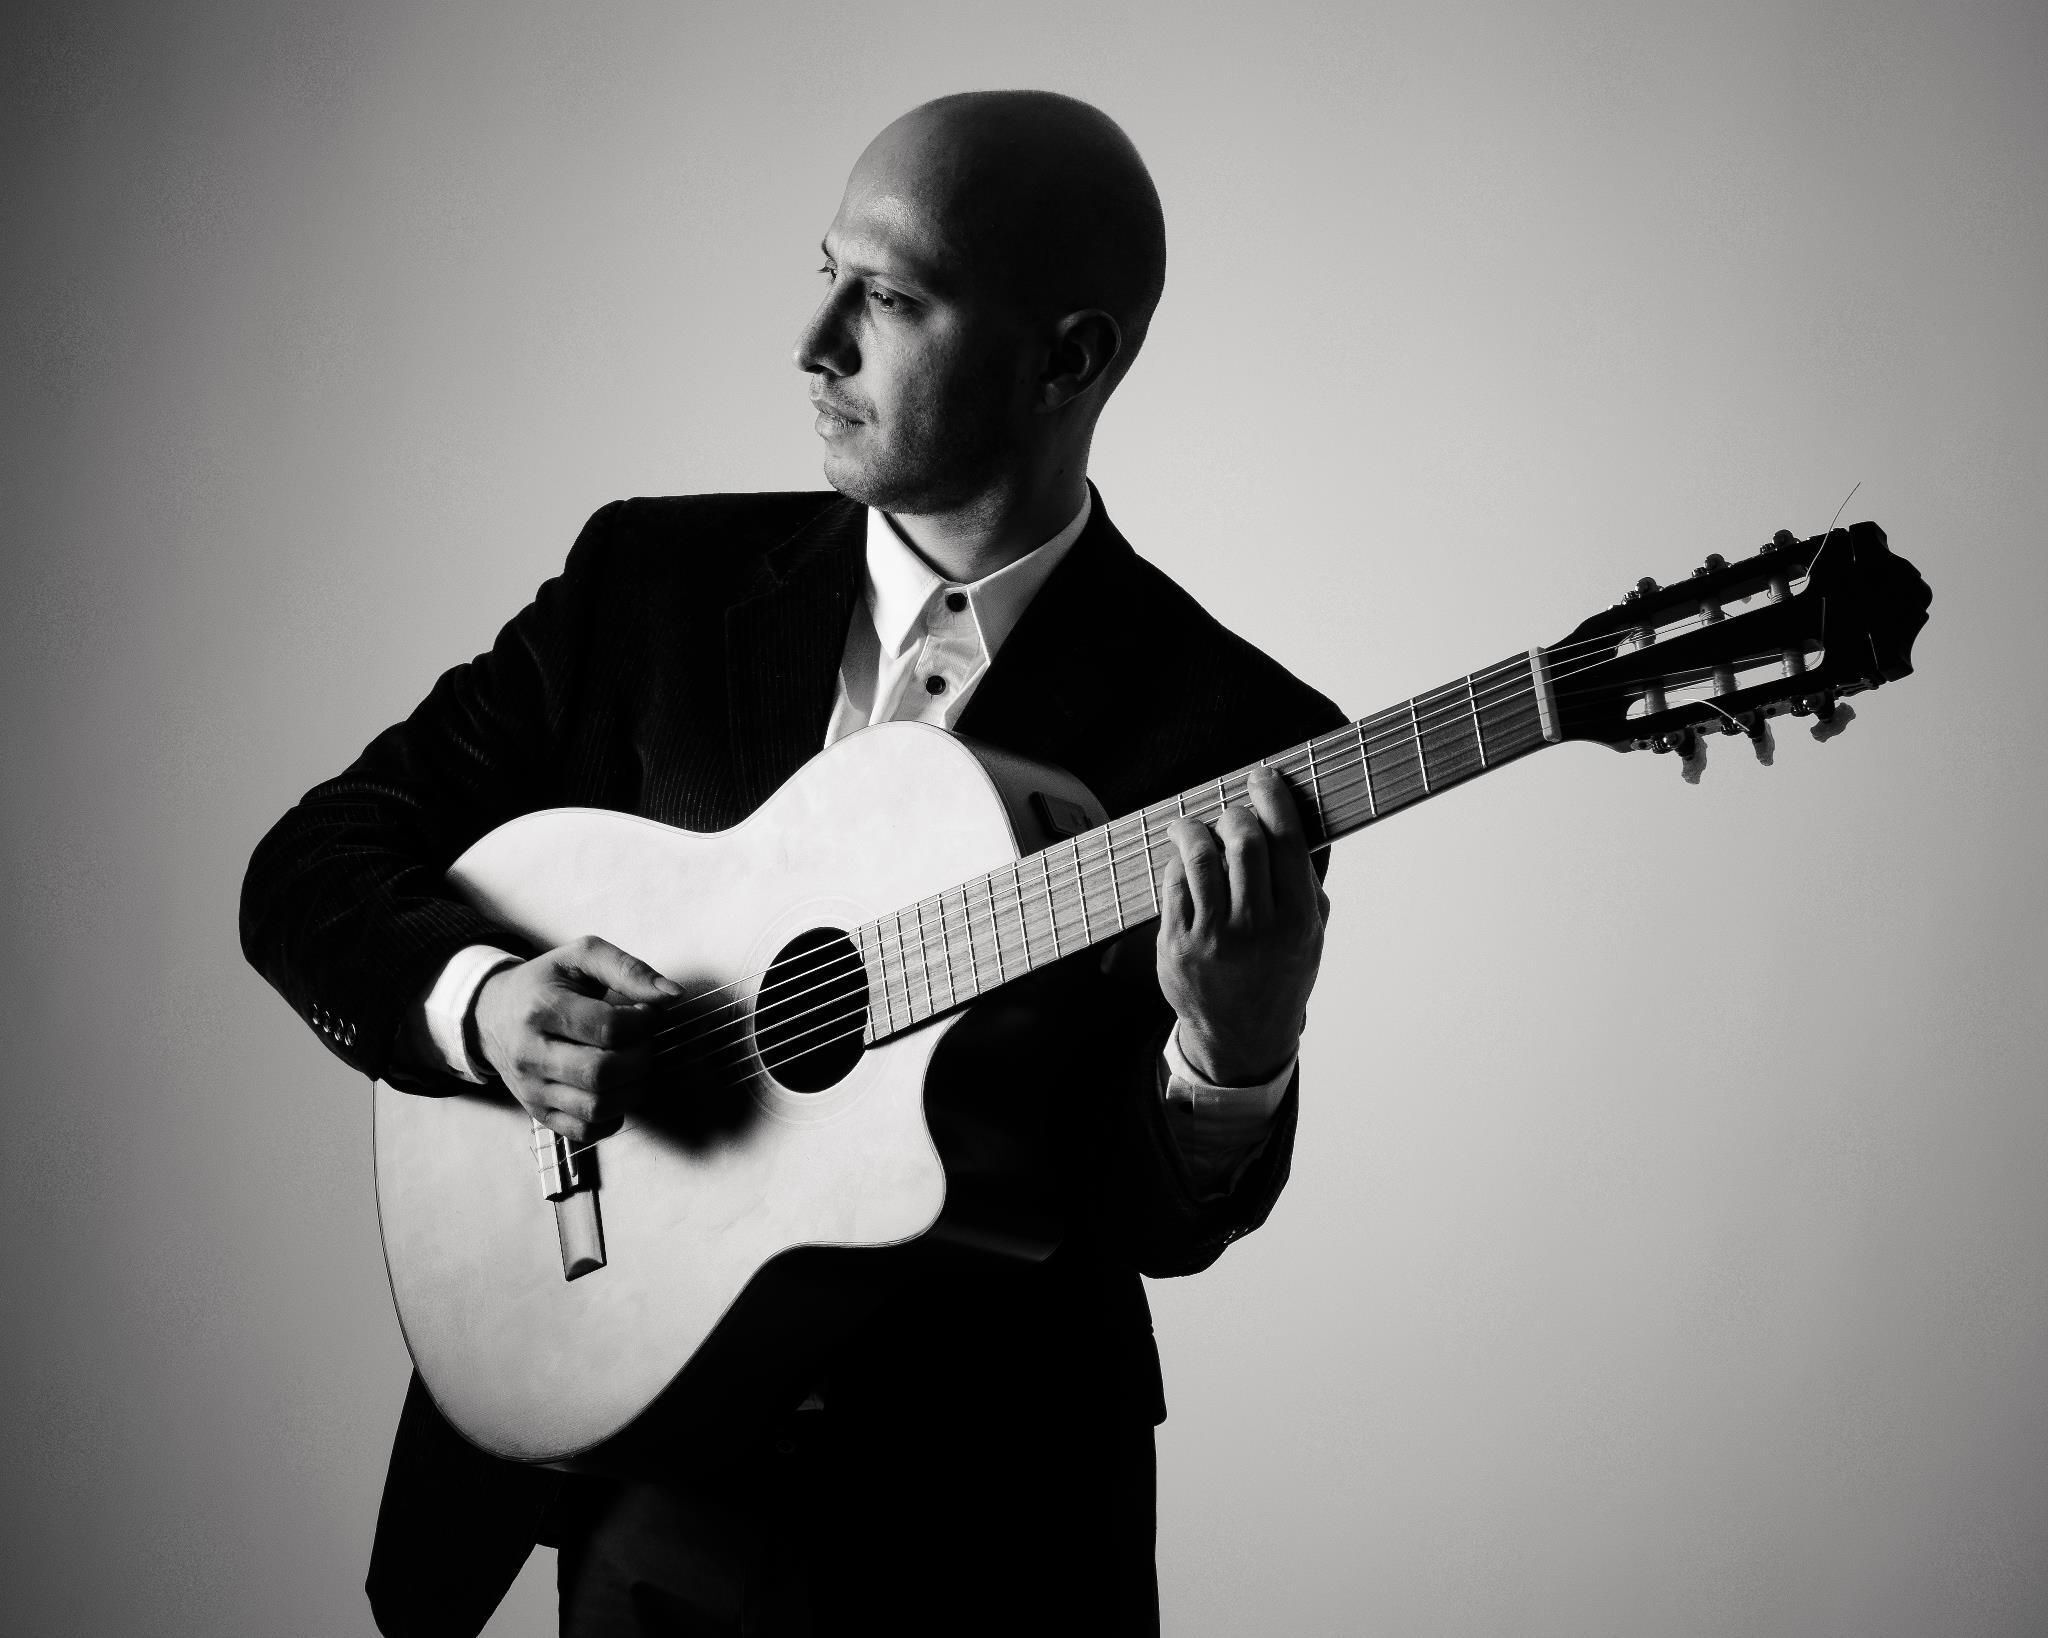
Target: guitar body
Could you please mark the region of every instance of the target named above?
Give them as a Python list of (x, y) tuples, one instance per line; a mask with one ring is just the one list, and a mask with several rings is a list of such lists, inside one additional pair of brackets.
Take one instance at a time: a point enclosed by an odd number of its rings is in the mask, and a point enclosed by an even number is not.
[[(434, 1098), (377, 1086), (374, 1118), (377, 1197), (390, 1281), (404, 1336), (427, 1387), (451, 1425), (494, 1455), (556, 1465), (629, 1467), (663, 1444), (704, 1448), (744, 1422), (750, 1402), (787, 1409), (804, 1371), (890, 1275), (882, 1249), (950, 1239), (1042, 1257), (1058, 1232), (1041, 1216), (1000, 1221), (949, 1206), (949, 1172), (926, 1115), (927, 1080), (942, 1042), (967, 1015), (957, 1012), (867, 1048), (835, 1084), (803, 1092), (782, 1083), (762, 1059), (747, 1008), (720, 1043), (732, 1070), (713, 1098), (694, 1100), (687, 1082), (657, 1088), (624, 1129), (596, 1144), (593, 1195), (602, 1223), (603, 1265), (570, 1279), (527, 1114), (498, 1088)], [(698, 996), (732, 986), (742, 1000), (789, 942), (814, 929), (850, 929), (1044, 845), (1037, 795), (1101, 812), (1073, 778), (917, 724), (888, 724), (846, 738), (816, 757), (740, 827), (707, 836), (606, 810), (556, 809), (518, 818), (479, 840), (449, 872), (462, 895), (537, 948), (593, 933), (646, 960)], [(985, 1135), (973, 1145), (978, 1167), (993, 1149)]]

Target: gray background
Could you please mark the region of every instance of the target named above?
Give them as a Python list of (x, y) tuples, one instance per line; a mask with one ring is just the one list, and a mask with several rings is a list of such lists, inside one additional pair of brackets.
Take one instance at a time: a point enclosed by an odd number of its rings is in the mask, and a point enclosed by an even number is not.
[[(205, 4), (12, 8), (4, 94), (5, 865), (5, 1625), (22, 1633), (349, 1634), (405, 1358), (384, 1294), (367, 1153), (367, 1093), (239, 962), (232, 921), (240, 870), (260, 831), (521, 605), (593, 508), (617, 494), (816, 485), (817, 452), (788, 346), (815, 296), (814, 248), (859, 146), (904, 106), (956, 87), (1037, 83), (1099, 100), (1150, 157), (1171, 224), (1169, 291), (1145, 357), (1107, 416), (1095, 470), (1123, 530), (1230, 622), (1360, 713), (1567, 628), (1633, 582), (1827, 523), (1848, 488), (1937, 588), (1920, 670), (1825, 748), (1787, 734), (1774, 771), (1725, 741), (1697, 791), (1665, 760), (1567, 746), (1346, 845), (1311, 1036), (1297, 1177), (1271, 1225), (1202, 1278), (1154, 1289), (1173, 1416), (1162, 1432), (1160, 1566), (1171, 1633), (1994, 1635), (2048, 1630), (2048, 1239), (2041, 636), (2048, 415), (2048, 11), (2032, 5), (935, 5)], [(491, 1631), (548, 1630), (545, 1554)], [(1104, 611), (1104, 709), (1114, 709), (1116, 624)]]

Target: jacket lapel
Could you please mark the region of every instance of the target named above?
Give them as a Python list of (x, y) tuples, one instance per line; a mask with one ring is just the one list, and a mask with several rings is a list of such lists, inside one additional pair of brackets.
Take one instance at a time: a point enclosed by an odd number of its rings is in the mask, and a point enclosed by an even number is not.
[(1096, 761), (1096, 744), (1114, 729), (1102, 706), (1107, 668), (1115, 663), (1099, 639), (1112, 628), (1127, 591), (1127, 571), (1135, 554), (1107, 516), (1099, 492), (1095, 492), (1090, 520), (1079, 539), (1034, 598), (977, 689), (958, 726), (961, 733), (1076, 772)]
[(861, 584), (865, 509), (843, 498), (830, 504), (791, 538), (768, 553), (746, 595), (727, 609), (725, 627), (727, 680), (733, 755), (744, 811), (752, 811), (821, 748), (830, 716), (848, 625)]

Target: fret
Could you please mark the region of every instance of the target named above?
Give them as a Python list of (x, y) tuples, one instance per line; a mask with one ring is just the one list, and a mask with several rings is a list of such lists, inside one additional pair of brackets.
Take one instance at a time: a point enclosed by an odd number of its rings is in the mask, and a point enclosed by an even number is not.
[(1306, 745), (1307, 761), (1306, 770), (1316, 827), (1319, 833), (1328, 835), (1324, 802), (1317, 765), (1317, 752), (1316, 741), (1312, 739)]
[(948, 930), (946, 925), (943, 893), (925, 901), (933, 907), (936, 937), (937, 969), (948, 990), (948, 999), (942, 1010), (950, 1010), (957, 1002)]
[(993, 873), (980, 878), (988, 901), (990, 926), (996, 967), (996, 980), (998, 987), (1007, 981), (1003, 953), (1002, 930), (995, 897)]
[(1154, 862), (1154, 836), (1145, 813), (1140, 813), (1135, 820), (1136, 840), (1141, 844), (1138, 856), (1130, 861), (1137, 873), (1138, 884), (1144, 889), (1145, 903), (1150, 907), (1138, 913), (1139, 920), (1158, 914), (1157, 880)]
[(1353, 730), (1357, 739), (1359, 754), (1359, 763), (1364, 782), (1369, 819), (1377, 819), (1378, 810), (1374, 791), (1370, 759), (1364, 732), (1364, 724), (1361, 720), (1353, 724)]
[(1486, 767), (1487, 763), (1484, 735), (1478, 712), (1478, 703), (1472, 675), (1468, 674), (1465, 679), (1465, 683), (1468, 705), (1482, 770)]
[(1422, 779), (1423, 795), (1430, 794), (1429, 772), (1423, 747), (1420, 722), (1415, 698), (1411, 698), (1408, 703), (1411, 731), (1415, 744), (1417, 765)]
[[(869, 1041), (876, 1040), (893, 1027), (893, 1012), (889, 995), (886, 952), (882, 945), (882, 923), (876, 920), (855, 929), (850, 933), (869, 980)], [(878, 996), (882, 1014), (878, 1019), (875, 1014)]]
[(1126, 925), (1124, 917), (1120, 887), (1117, 877), (1114, 828), (1112, 824), (1104, 828), (1105, 856), (1108, 868), (1114, 916), (1118, 932), (1122, 932)]
[(882, 990), (884, 1010), (883, 1032), (893, 1032), (897, 1025), (896, 975), (891, 971), (885, 921), (878, 920), (871, 924), (878, 960), (882, 973)]
[(1017, 913), (1019, 935), (1024, 949), (1024, 964), (1027, 970), (1032, 970), (1035, 965), (1031, 950), (1028, 917), (1022, 893), (1023, 863), (1019, 862), (1010, 867), (1011, 887)]
[(974, 928), (971, 907), (965, 886), (959, 889), (963, 922), (970, 968), (970, 986), (972, 993), (978, 995), (982, 988), (974, 940)]
[(1420, 723), (1427, 724), (1420, 733), (1426, 772), (1431, 794), (1474, 776), (1485, 767), (1479, 751), (1477, 726), (1458, 698), (1463, 685), (1453, 683), (1411, 702)]
[(1054, 899), (1049, 867), (1045, 851), (1040, 851), (1039, 857), (1045, 899), (1053, 947), (1053, 958), (1056, 962), (1061, 956), (1057, 911)]
[(912, 907), (916, 917), (921, 971), (926, 995), (926, 1017), (934, 1016), (938, 1010), (931, 980), (929, 944), (925, 933), (922, 902)]
[(936, 953), (935, 971), (948, 992), (947, 999), (940, 1010), (951, 1010), (958, 1000), (949, 930), (945, 913), (944, 897), (941, 893), (926, 901), (931, 907), (931, 918), (934, 924)]
[[(903, 910), (888, 918), (897, 930), (897, 973), (903, 974), (903, 1022), (907, 1024), (918, 1017), (918, 1009), (912, 1006), (909, 997), (909, 954), (903, 950)], [(895, 1015), (891, 1010), (891, 1025), (895, 1020)], [(891, 1001), (891, 1007), (896, 1004)]]
[(890, 969), (886, 932), (886, 921), (873, 922), (878, 957), (882, 972), (882, 986), (885, 1011), (885, 1027), (892, 1032), (896, 1027), (896, 1011), (895, 978)]
[(1082, 927), (1082, 943), (1084, 947), (1094, 942), (1088, 910), (1086, 877), (1081, 861), (1078, 841), (1067, 844), (1073, 855), (1073, 871)]
[(1373, 794), (1372, 815), (1375, 819), (1422, 799), (1427, 793), (1420, 766), (1419, 745), (1410, 734), (1412, 712), (1404, 707), (1363, 723), (1363, 739), (1367, 747), (1367, 773)]
[[(875, 1017), (876, 977), (877, 963), (871, 962), (867, 927), (855, 928), (849, 935), (861, 964), (867, 987), (865, 1018), (862, 1031), (863, 1042), (870, 1044), (878, 1037), (877, 1022)], [(886, 1009), (886, 991), (883, 1004)]]

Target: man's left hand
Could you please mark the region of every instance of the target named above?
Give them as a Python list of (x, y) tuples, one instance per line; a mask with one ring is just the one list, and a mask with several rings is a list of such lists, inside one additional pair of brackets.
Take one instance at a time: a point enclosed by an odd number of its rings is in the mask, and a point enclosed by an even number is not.
[(1230, 806), (1212, 826), (1191, 818), (1178, 819), (1169, 834), (1175, 849), (1161, 872), (1161, 923), (1157, 946), (1157, 971), (1162, 990), (1179, 1018), (1179, 1043), (1192, 1068), (1216, 1085), (1249, 1085), (1273, 1078), (1294, 1054), (1320, 961), (1329, 901), (1314, 871), (1294, 796), (1278, 773), (1261, 766), (1250, 775), (1249, 805)]

